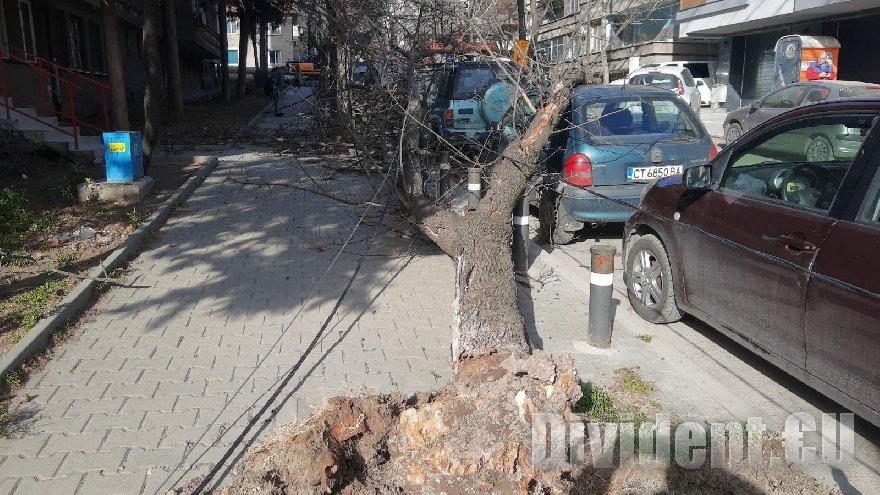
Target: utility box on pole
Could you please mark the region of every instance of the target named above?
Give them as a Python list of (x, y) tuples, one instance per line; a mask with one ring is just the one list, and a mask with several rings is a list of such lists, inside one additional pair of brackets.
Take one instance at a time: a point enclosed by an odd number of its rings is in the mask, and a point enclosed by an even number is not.
[(106, 176), (107, 182), (132, 182), (144, 176), (142, 139), (140, 132), (124, 132), (103, 132), (103, 138), (105, 158)]

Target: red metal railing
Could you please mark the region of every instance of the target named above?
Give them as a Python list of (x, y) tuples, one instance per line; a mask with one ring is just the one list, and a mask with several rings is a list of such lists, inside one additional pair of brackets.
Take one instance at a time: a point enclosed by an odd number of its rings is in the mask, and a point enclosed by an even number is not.
[[(10, 119), (13, 112), (73, 138), (75, 149), (79, 149), (80, 126), (91, 129), (100, 133), (109, 128), (109, 113), (107, 97), (110, 87), (105, 84), (19, 48), (0, 41), (0, 90), (2, 94), (1, 106), (5, 107), (6, 118)], [(84, 91), (88, 88), (100, 90), (104, 124), (103, 128), (85, 121), (77, 117), (76, 109), (77, 93)], [(21, 94), (11, 94), (8, 82), (7, 66), (10, 62), (29, 69), (28, 77), (33, 78), (38, 96), (35, 98)], [(59, 125), (53, 125), (37, 116), (30, 115), (10, 105), (9, 98), (31, 105), (46, 114), (59, 117)], [(62, 120), (71, 122), (71, 131), (59, 127)], [(64, 113), (62, 104), (65, 92), (69, 113)], [(23, 86), (30, 86), (27, 80)]]

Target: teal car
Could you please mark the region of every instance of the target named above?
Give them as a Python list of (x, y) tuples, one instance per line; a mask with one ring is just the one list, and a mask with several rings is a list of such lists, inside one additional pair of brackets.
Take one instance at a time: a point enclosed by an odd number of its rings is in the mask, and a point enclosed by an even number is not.
[(542, 234), (557, 244), (570, 243), (585, 224), (601, 224), (626, 221), (632, 213), (648, 183), (658, 178), (679, 174), (689, 167), (705, 164), (718, 153), (706, 129), (691, 107), (675, 94), (664, 89), (645, 86), (609, 85), (605, 86), (580, 86), (574, 89), (570, 102), (551, 137), (544, 155), (544, 181), (539, 198), (539, 217)]
[(498, 124), (506, 111), (511, 105), (511, 95), (507, 83), (518, 78), (519, 68), (506, 62), (480, 61), (449, 64), (436, 74), (434, 83), (436, 95), (432, 97), (430, 114), (431, 124), (436, 135), (454, 147), (478, 149), (485, 145), (490, 136), (494, 125)]

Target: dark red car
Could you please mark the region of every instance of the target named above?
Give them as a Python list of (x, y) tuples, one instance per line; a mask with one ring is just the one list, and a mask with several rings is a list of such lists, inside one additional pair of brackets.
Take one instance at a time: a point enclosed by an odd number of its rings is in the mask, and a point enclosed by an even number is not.
[[(708, 164), (687, 169), (684, 176), (660, 179), (642, 195), (641, 209), (627, 221), (624, 240), (625, 272), (629, 298), (635, 310), (649, 322), (664, 323), (678, 320), (683, 313), (692, 314), (875, 425), (880, 426), (880, 162), (880, 99), (845, 99), (798, 108), (767, 121), (741, 137)], [(855, 148), (855, 153), (815, 161), (798, 135), (821, 136), (840, 146)]]

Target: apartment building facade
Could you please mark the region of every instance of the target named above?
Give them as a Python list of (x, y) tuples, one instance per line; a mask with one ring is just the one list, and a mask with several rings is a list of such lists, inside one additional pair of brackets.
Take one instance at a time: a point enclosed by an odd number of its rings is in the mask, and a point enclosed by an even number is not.
[(719, 46), (717, 80), (727, 86), (727, 108), (737, 108), (763, 96), (773, 89), (775, 46), (778, 39), (787, 35), (829, 36), (838, 39), (840, 46), (838, 58), (835, 62), (839, 79), (880, 83), (880, 66), (868, 63), (880, 49), (880, 38), (876, 34), (876, 29), (880, 24), (880, 0), (688, 0), (681, 0), (676, 17), (682, 39), (703, 40), (716, 40)]
[[(269, 67), (282, 66), (288, 62), (302, 60), (308, 49), (303, 46), (300, 36), (300, 27), (297, 22), (297, 16), (291, 15), (284, 18), (284, 22), (279, 25), (269, 25), (268, 30), (267, 41), (268, 61)], [(241, 32), (239, 19), (230, 16), (227, 23), (228, 60), (230, 67), (236, 67), (243, 61), (251, 73), (256, 68), (256, 56), (252, 42), (249, 42), (246, 60), (242, 60), (239, 50), (240, 37), (246, 34)], [(259, 47), (259, 38), (256, 46)]]
[[(74, 107), (79, 118), (99, 121), (107, 102), (101, 87), (109, 84), (101, 0), (1, 0), (0, 5), (0, 47), (4, 55), (4, 86), (8, 96), (31, 106), (54, 105), (56, 109), (70, 115), (70, 106)], [(174, 0), (183, 93), (185, 97), (199, 94), (217, 84), (215, 68), (220, 59), (220, 42), (216, 0)], [(141, 105), (146, 86), (146, 75), (142, 41), (142, 0), (116, 0), (118, 32), (128, 105), (133, 108)], [(61, 88), (46, 87), (51, 78), (45, 71), (61, 71), (61, 77), (79, 87), (71, 97)], [(164, 30), (161, 20), (158, 24), (161, 64), (165, 75)]]
[(536, 12), (531, 16), (536, 43), (536, 51), (543, 61), (550, 64), (563, 63), (580, 63), (594, 79), (601, 80), (604, 72), (603, 53), (608, 60), (609, 80), (625, 77), (631, 70), (645, 64), (680, 60), (699, 61), (712, 61), (716, 56), (717, 45), (713, 40), (681, 40), (675, 19), (679, 8), (678, 0), (548, 0), (539, 4)]

